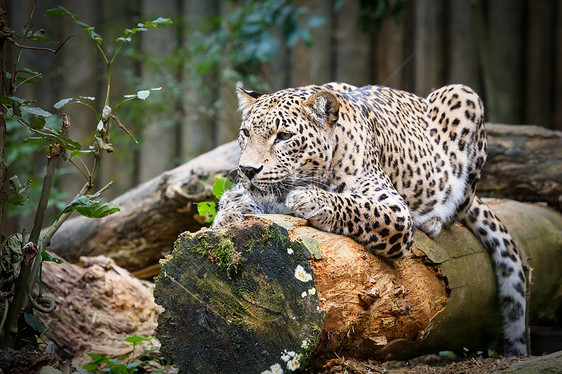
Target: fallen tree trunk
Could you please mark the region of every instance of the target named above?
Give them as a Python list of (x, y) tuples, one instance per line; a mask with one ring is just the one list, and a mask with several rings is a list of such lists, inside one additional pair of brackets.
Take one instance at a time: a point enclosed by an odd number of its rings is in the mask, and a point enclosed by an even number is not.
[(74, 218), (65, 223), (52, 239), (49, 250), (72, 262), (77, 262), (81, 256), (89, 256), (104, 255), (113, 259), (119, 265), (131, 271), (142, 269), (157, 263), (160, 258), (171, 252), (174, 241), (180, 233), (186, 230), (195, 231), (205, 225), (204, 219), (197, 214), (196, 202), (213, 200), (212, 188), (213, 176), (235, 168), (237, 163), (238, 145), (232, 142), (222, 146), (172, 170), (166, 172), (132, 189), (112, 201), (120, 207), (119, 212), (103, 218), (94, 220), (82, 216)]
[[(38, 317), (48, 326), (47, 338), (55, 343), (65, 356), (71, 358), (74, 364), (82, 365), (92, 360), (86, 353), (95, 353), (111, 358), (120, 357), (127, 354), (132, 356), (133, 348), (131, 344), (119, 339), (135, 335), (147, 338), (153, 336), (161, 308), (155, 304), (151, 289), (124, 269), (117, 266), (111, 259), (101, 256), (80, 259), (84, 266), (80, 267), (67, 262), (60, 264), (49, 262), (43, 264), (42, 278), (44, 294), (55, 301), (57, 307), (53, 313), (37, 313)], [(135, 353), (139, 356), (145, 349), (159, 349), (159, 343), (156, 339), (143, 342), (136, 348)]]
[(481, 180), (478, 185), (478, 194), (482, 196), (502, 198), (508, 198), (521, 201), (542, 201), (562, 211), (562, 132), (549, 130), (536, 126), (486, 124), (488, 136), (488, 157)]
[[(75, 263), (82, 256), (105, 255), (115, 260), (117, 264), (133, 271), (144, 269), (157, 263), (158, 259), (171, 251), (174, 240), (183, 230), (196, 231), (205, 224), (198, 215), (194, 202), (214, 200), (210, 186), (215, 174), (223, 174), (236, 167), (239, 156), (239, 147), (232, 141), (177, 168), (166, 172), (118, 197), (113, 201), (122, 208), (120, 212), (98, 220), (80, 217), (69, 220), (54, 237), (48, 249)], [(562, 209), (562, 147), (560, 147), (561, 133), (532, 126), (512, 126), (488, 124), (490, 154), (479, 190), (482, 196), (488, 195), (534, 201), (545, 201), (554, 206)], [(149, 276), (159, 269), (152, 268), (140, 272), (139, 276)]]
[[(421, 232), (416, 232), (414, 257), (393, 263), (385, 261), (371, 254), (351, 239), (307, 227), (303, 220), (291, 216), (251, 216), (244, 221), (220, 230), (202, 230), (197, 233), (183, 233), (177, 241), (173, 254), (163, 261), (161, 275), (157, 278), (155, 292), (156, 302), (164, 307), (165, 312), (160, 315), (157, 335), (162, 344), (161, 351), (185, 372), (212, 373), (217, 372), (240, 373), (290, 370), (336, 356), (385, 359), (411, 357), (428, 352), (466, 348), (481, 349), (502, 333), (494, 278), (487, 252), (470, 232), (460, 224), (455, 224), (432, 241)], [(531, 298), (531, 317), (547, 310), (561, 311), (562, 297), (555, 291), (562, 286), (562, 215), (544, 207), (511, 201), (491, 204), (492, 210), (504, 220), (520, 247), (525, 249), (535, 275)]]

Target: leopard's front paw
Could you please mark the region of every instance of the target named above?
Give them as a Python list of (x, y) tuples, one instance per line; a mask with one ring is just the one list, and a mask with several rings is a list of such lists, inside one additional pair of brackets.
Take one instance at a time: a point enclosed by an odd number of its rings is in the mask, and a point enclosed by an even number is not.
[(286, 207), (295, 215), (308, 220), (311, 225), (319, 229), (326, 231), (331, 231), (332, 227), (331, 223), (332, 215), (332, 210), (330, 204), (327, 203), (322, 195), (321, 191), (314, 189), (298, 189), (291, 192), (287, 195), (285, 202)]
[(233, 210), (219, 210), (216, 215), (212, 224), (212, 228), (219, 228), (227, 225), (234, 222), (238, 222), (243, 220), (245, 218), (241, 212)]
[(433, 238), (437, 236), (441, 231), (443, 225), (441, 219), (437, 217), (433, 217), (418, 227), (430, 237)]

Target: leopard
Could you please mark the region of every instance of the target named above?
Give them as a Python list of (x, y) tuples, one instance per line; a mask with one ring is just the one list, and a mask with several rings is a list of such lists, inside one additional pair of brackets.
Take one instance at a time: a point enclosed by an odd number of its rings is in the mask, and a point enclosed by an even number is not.
[(237, 172), (238, 182), (221, 196), (213, 227), (218, 228), (243, 219), (248, 214), (288, 214), (303, 218), (317, 229), (350, 237), (376, 255), (393, 261), (411, 255), (414, 230), (421, 230), (433, 238), (454, 221), (462, 222), (479, 239), (488, 252), (494, 269), (503, 319), (503, 346), (505, 356), (527, 356), (526, 323), (526, 282), (520, 252), (504, 224), (475, 193), (487, 155), (487, 140), (485, 131), (483, 102), (474, 90), (462, 84), (451, 84), (430, 92), (425, 98), (412, 93), (379, 85), (357, 87), (346, 83), (332, 82), (321, 85), (310, 85), (285, 89), (268, 94), (237, 87), (238, 103), (242, 118), (238, 138), (241, 151)]

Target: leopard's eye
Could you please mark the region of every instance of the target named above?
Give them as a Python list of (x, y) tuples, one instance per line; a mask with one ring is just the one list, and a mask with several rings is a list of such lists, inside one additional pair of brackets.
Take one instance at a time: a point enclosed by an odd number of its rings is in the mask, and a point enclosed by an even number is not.
[(282, 131), (278, 133), (276, 138), (275, 143), (282, 141), (289, 140), (293, 135), (292, 133), (284, 131)]
[(249, 130), (245, 128), (243, 129), (241, 129), (241, 133), (246, 137), (249, 137), (250, 135)]

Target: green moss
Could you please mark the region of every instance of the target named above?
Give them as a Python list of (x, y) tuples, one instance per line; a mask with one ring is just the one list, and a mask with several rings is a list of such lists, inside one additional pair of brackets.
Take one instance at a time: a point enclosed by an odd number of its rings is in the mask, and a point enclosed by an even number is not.
[(192, 252), (200, 254), (210, 259), (218, 265), (221, 271), (225, 271), (229, 274), (238, 272), (242, 264), (242, 258), (240, 254), (236, 249), (234, 244), (230, 239), (211, 232), (198, 234), (195, 238), (198, 241), (198, 245), (191, 247)]
[(284, 228), (278, 225), (274, 224), (269, 224), (265, 226), (265, 232), (259, 239), (251, 241), (246, 245), (246, 250), (251, 251), (255, 248), (261, 248), (269, 246), (273, 247), (277, 246), (280, 242), (289, 242), (288, 237), (288, 231)]

